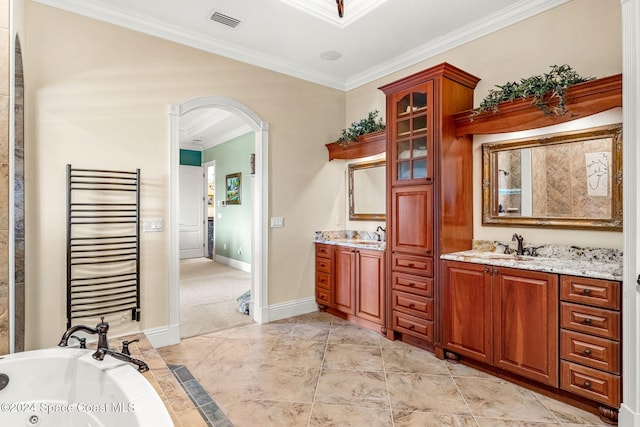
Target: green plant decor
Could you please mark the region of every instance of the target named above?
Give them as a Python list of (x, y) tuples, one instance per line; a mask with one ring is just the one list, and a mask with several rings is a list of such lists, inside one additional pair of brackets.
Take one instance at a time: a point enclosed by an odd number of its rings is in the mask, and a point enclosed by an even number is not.
[(379, 111), (377, 110), (369, 112), (367, 118), (361, 120), (357, 122), (353, 122), (349, 128), (343, 129), (341, 135), (336, 141), (342, 145), (346, 145), (357, 142), (359, 136), (385, 129), (385, 126), (381, 118), (377, 118)]
[[(470, 119), (486, 111), (497, 112), (500, 103), (532, 97), (532, 102), (547, 115), (561, 116), (567, 113), (566, 100), (566, 91), (568, 87), (575, 84), (590, 81), (595, 77), (582, 77), (570, 66), (565, 64), (560, 66), (556, 65), (551, 66), (551, 71), (542, 75), (531, 76), (518, 82), (509, 82), (501, 86), (497, 84), (498, 90), (491, 89), (488, 95), (483, 99), (478, 108), (474, 109)], [(557, 105), (550, 105), (551, 103), (555, 104), (557, 98)]]

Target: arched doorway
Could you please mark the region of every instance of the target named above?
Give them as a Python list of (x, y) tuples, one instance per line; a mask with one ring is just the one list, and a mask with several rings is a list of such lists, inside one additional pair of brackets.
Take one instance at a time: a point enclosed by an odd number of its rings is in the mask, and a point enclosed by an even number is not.
[(244, 119), (255, 135), (255, 162), (256, 166), (252, 229), (252, 275), (251, 279), (252, 313), (253, 320), (259, 323), (267, 322), (268, 298), (268, 274), (267, 270), (268, 248), (267, 241), (268, 233), (267, 222), (268, 184), (268, 123), (264, 122), (248, 107), (239, 101), (226, 97), (202, 97), (191, 100), (179, 105), (169, 105), (170, 121), (170, 207), (169, 222), (170, 244), (169, 287), (169, 305), (170, 311), (169, 326), (170, 340), (178, 343), (180, 339), (179, 322), (179, 262), (178, 213), (179, 157), (179, 124), (181, 116), (197, 109), (210, 108), (223, 109)]

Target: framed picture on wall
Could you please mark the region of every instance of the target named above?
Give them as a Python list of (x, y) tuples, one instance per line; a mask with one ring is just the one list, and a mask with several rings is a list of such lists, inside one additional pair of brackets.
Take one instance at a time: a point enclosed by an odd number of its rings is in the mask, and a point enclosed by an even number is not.
[(237, 204), (241, 204), (241, 172), (232, 174), (226, 175), (225, 179), (226, 187), (226, 205)]

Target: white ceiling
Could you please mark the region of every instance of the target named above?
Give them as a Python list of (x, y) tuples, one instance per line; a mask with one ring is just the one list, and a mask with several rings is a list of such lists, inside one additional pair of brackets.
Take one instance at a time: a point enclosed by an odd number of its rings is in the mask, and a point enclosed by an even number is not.
[[(349, 90), (409, 66), (452, 48), (570, 1), (562, 0), (344, 0), (344, 17), (339, 19), (335, 0), (37, 0), (33, 0), (38, 2), (248, 63), (341, 90)], [(227, 127), (207, 131), (201, 118), (194, 117), (183, 122), (184, 141), (207, 140), (212, 132), (218, 135), (231, 132)], [(233, 27), (210, 20), (213, 14), (238, 20), (237, 26)], [(220, 126), (225, 126), (225, 121), (218, 116), (213, 119)], [(321, 56), (338, 57), (327, 61)]]

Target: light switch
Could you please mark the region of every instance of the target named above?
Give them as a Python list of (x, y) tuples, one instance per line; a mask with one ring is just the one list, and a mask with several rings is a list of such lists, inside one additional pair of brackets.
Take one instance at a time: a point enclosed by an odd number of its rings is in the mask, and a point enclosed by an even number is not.
[(163, 231), (163, 220), (161, 219), (146, 219), (144, 220), (143, 221), (143, 232), (159, 232)]
[(282, 217), (271, 217), (271, 228), (283, 228), (284, 226), (284, 218)]

